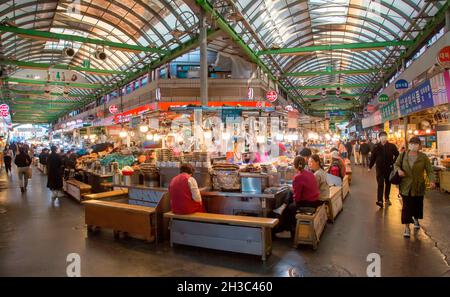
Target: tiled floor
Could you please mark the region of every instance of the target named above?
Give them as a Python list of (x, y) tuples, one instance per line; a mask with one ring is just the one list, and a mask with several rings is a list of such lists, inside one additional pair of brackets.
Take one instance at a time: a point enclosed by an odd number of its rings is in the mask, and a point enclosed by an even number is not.
[(168, 243), (150, 244), (132, 239), (113, 240), (112, 232), (104, 231), (88, 237), (84, 222), (83, 206), (68, 197), (52, 203), (46, 184), (46, 177), (36, 170), (26, 194), (21, 195), (16, 176), (8, 179), (3, 172), (0, 179), (0, 276), (65, 276), (67, 267), (66, 256), (71, 253), (78, 253), (81, 258), (81, 276), (365, 276), (368, 264), (367, 257), (369, 253), (378, 253), (381, 257), (381, 275), (386, 276), (449, 276), (449, 260), (445, 257), (450, 254), (450, 195), (434, 192), (426, 198), (423, 229), (409, 239), (403, 239), (400, 221), (401, 202), (396, 198), (396, 189), (391, 193), (393, 206), (380, 210), (375, 204), (376, 187), (374, 173), (355, 166), (350, 196), (344, 202), (344, 210), (333, 224), (328, 224), (317, 252), (307, 247), (293, 248), (288, 240), (274, 239), (273, 255), (263, 264), (259, 257), (181, 246), (171, 249)]

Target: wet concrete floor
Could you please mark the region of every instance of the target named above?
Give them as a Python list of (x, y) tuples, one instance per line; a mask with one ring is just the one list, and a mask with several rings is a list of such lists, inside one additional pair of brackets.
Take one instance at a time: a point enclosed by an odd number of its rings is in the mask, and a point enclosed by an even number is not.
[(50, 191), (46, 187), (46, 177), (36, 170), (25, 195), (20, 193), (16, 175), (9, 179), (3, 172), (0, 176), (0, 276), (65, 276), (67, 265), (66, 259), (69, 253), (78, 253), (81, 258), (81, 276), (88, 276), (366, 276), (368, 254), (375, 253), (381, 255), (381, 276), (450, 276), (450, 195), (433, 191), (425, 198), (425, 216), (422, 223), (423, 229), (417, 232), (409, 239), (403, 238), (403, 228), (400, 222), (401, 201), (397, 199), (397, 190), (393, 189), (391, 194), (392, 206), (381, 210), (375, 205), (376, 185), (374, 173), (359, 167), (354, 167), (350, 196), (345, 200), (344, 209), (334, 224), (328, 224), (316, 252), (305, 246), (293, 250), (290, 240), (274, 238), (273, 253), (266, 263), (261, 262), (259, 257), (184, 246), (170, 247), (168, 243), (150, 244), (131, 238), (114, 240), (111, 230), (107, 230), (88, 236), (84, 221), (83, 205), (67, 197), (52, 202)]

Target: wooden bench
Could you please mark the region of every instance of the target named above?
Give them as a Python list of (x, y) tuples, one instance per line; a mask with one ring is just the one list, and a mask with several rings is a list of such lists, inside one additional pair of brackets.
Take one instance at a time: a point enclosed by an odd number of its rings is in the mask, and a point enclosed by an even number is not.
[(299, 244), (305, 244), (312, 245), (312, 247), (315, 251), (317, 249), (320, 238), (326, 226), (327, 220), (327, 216), (326, 207), (323, 205), (317, 208), (314, 214), (297, 213), (296, 217), (297, 223), (294, 238), (294, 247), (297, 248)]
[(343, 210), (342, 189), (342, 187), (339, 187), (334, 186), (330, 187), (330, 197), (326, 199), (324, 199), (327, 212), (328, 220), (329, 221), (333, 223), (338, 214)]
[(110, 201), (94, 200), (89, 200), (82, 202), (85, 206), (85, 222), (90, 233), (97, 228), (103, 228), (112, 229), (116, 238), (122, 234), (132, 237), (145, 240), (151, 242), (155, 240), (156, 232), (156, 222), (155, 209), (151, 207), (132, 205)]
[(347, 197), (349, 193), (350, 187), (349, 180), (349, 176), (347, 175), (343, 178), (342, 189), (342, 196), (344, 201)]
[(82, 199), (89, 200), (103, 200), (125, 198), (128, 196), (128, 189), (125, 189), (121, 190), (116, 190), (98, 193), (90, 194), (85, 194)]
[(89, 185), (74, 179), (70, 179), (65, 182), (65, 189), (68, 194), (74, 198), (81, 202), (83, 199), (83, 195), (90, 194), (91, 192), (92, 187)]
[(258, 217), (241, 216), (205, 213), (196, 213), (188, 215), (177, 215), (171, 212), (166, 212), (163, 217), (170, 219), (170, 241), (171, 245), (178, 244), (194, 246), (241, 253), (257, 255), (261, 256), (264, 262), (267, 256), (271, 254), (272, 248), (272, 244), (271, 229), (278, 224), (278, 219)]

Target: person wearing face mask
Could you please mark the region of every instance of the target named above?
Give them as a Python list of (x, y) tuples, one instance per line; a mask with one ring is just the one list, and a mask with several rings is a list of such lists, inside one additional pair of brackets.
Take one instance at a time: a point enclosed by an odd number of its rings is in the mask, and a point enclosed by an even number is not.
[(377, 188), (377, 200), (376, 204), (381, 208), (383, 208), (383, 191), (385, 200), (387, 206), (392, 205), (389, 198), (391, 185), (389, 177), (393, 169), (393, 166), (399, 154), (397, 147), (393, 144), (388, 142), (387, 137), (387, 133), (383, 131), (379, 133), (379, 142), (374, 148), (371, 155), (371, 158), (368, 171), (376, 164), (376, 175), (378, 187)]
[(414, 223), (414, 229), (416, 230), (420, 229), (419, 219), (423, 219), (423, 200), (425, 192), (425, 185), (424, 172), (429, 177), (431, 189), (435, 188), (435, 179), (431, 163), (429, 159), (424, 153), (420, 152), (421, 140), (417, 137), (412, 137), (409, 142), (407, 151), (401, 154), (397, 159), (394, 168), (402, 179), (399, 188), (400, 193), (402, 197), (402, 210), (401, 221), (405, 226), (404, 237), (410, 238), (410, 224)]

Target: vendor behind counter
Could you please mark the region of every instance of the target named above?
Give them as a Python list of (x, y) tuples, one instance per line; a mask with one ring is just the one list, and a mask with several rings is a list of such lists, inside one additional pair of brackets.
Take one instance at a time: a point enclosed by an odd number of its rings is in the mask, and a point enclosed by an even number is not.
[(193, 177), (194, 172), (195, 174), (195, 169), (192, 165), (188, 164), (182, 164), (180, 168), (180, 174), (174, 177), (171, 181), (169, 187), (170, 202), (172, 211), (175, 214), (191, 214), (197, 212), (205, 212), (202, 202), (201, 194), (196, 181)]

